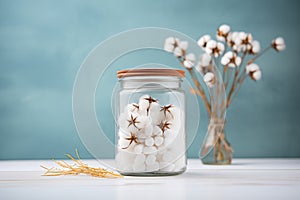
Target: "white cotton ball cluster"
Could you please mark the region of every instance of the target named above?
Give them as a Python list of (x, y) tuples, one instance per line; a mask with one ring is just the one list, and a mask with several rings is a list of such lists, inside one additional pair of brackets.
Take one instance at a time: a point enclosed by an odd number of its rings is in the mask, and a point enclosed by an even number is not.
[(182, 170), (185, 166), (185, 162), (177, 162), (182, 157), (186, 160), (185, 151), (186, 151), (185, 140), (184, 116), (182, 110), (178, 107), (171, 104), (163, 106), (159, 104), (158, 100), (148, 95), (143, 95), (140, 98), (138, 103), (131, 103), (124, 107), (124, 112), (119, 115), (118, 122), (119, 129), (118, 134), (118, 150), (116, 156), (117, 167), (120, 172), (131, 173), (154, 172), (174, 172)]

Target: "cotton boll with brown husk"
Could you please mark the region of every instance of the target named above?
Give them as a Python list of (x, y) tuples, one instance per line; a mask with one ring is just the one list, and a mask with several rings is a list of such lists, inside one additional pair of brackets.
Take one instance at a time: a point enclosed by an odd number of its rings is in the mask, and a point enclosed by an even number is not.
[(165, 41), (164, 50), (168, 52), (173, 53), (175, 48), (178, 44), (179, 43), (179, 39), (174, 37), (168, 37)]
[(225, 42), (227, 39), (228, 35), (230, 31), (230, 26), (226, 24), (221, 25), (219, 28), (218, 28), (216, 36), (219, 41)]
[(162, 130), (158, 127), (160, 126), (154, 125), (153, 128), (152, 134), (153, 133), (152, 135), (155, 136), (162, 136), (163, 134)]
[(279, 52), (280, 51), (286, 50), (284, 49), (286, 48), (284, 39), (282, 37), (278, 37), (276, 38), (272, 41), (272, 46), (275, 50)]
[(207, 54), (210, 54), (214, 56), (214, 57), (218, 57), (220, 55), (224, 52), (225, 47), (223, 43), (217, 42), (214, 40), (210, 40), (209, 42), (208, 40), (205, 50)]
[(190, 69), (194, 67), (195, 63), (195, 55), (192, 53), (188, 54), (187, 54), (184, 59), (183, 64), (184, 67), (188, 69)]
[(118, 147), (123, 148), (127, 147), (129, 145), (130, 141), (131, 140), (126, 139), (129, 138), (131, 134), (120, 129), (118, 132)]
[(211, 40), (211, 36), (207, 34), (205, 35), (204, 35), (201, 37), (200, 38), (197, 42), (198, 46), (199, 45), (204, 51), (206, 47), (209, 40), (210, 41)]
[(254, 63), (247, 65), (246, 68), (246, 72), (250, 77), (252, 79), (256, 81), (260, 80), (262, 76), (261, 70), (260, 69), (258, 65)]
[(212, 88), (214, 86), (215, 82), (215, 77), (213, 73), (209, 72), (205, 74), (203, 78), (204, 80), (204, 81), (208, 87)]
[(132, 114), (130, 113), (138, 114), (139, 112), (139, 105), (135, 103), (130, 103), (132, 104), (129, 104), (125, 107), (124, 112), (125, 113)]
[(241, 63), (241, 58), (235, 53), (231, 51), (229, 51), (225, 53), (221, 60), (221, 64), (225, 66), (227, 66), (233, 68), (234, 68), (240, 65)]
[(252, 41), (251, 45), (248, 46), (248, 50), (249, 54), (255, 55), (256, 54), (260, 52), (260, 44), (257, 40), (253, 40), (255, 41)]

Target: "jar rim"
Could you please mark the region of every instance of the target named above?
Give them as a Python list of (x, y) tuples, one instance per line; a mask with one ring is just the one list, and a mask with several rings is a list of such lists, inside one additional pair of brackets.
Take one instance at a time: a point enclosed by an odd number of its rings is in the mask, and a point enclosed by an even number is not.
[(128, 77), (133, 76), (174, 76), (182, 78), (186, 77), (185, 76), (185, 71), (183, 70), (174, 69), (166, 68), (140, 68), (136, 69), (129, 69), (119, 70), (117, 73), (117, 77), (120, 78)]

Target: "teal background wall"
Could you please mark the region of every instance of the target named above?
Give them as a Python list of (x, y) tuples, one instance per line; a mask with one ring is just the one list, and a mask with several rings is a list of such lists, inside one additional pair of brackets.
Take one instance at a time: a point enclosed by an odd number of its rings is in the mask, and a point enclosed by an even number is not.
[[(279, 54), (270, 51), (257, 62), (263, 69), (263, 79), (256, 83), (248, 80), (235, 102), (228, 112), (228, 138), (235, 150), (234, 157), (300, 157), (300, 141), (299, 114), (300, 108), (299, 77), (300, 73), (299, 62), (299, 34), (300, 5), (297, 0), (254, 0), (250, 1), (238, 0), (217, 1), (213, 0), (134, 1), (64, 0), (12, 0), (0, 0), (0, 7), (0, 123), (0, 159), (34, 159), (61, 158), (66, 152), (73, 153), (76, 147), (84, 158), (92, 157), (81, 142), (74, 125), (72, 113), (72, 89), (78, 68), (90, 51), (100, 42), (114, 34), (133, 28), (154, 26), (174, 29), (197, 39), (205, 33), (214, 34), (218, 26), (223, 23), (229, 23), (233, 29), (249, 31), (265, 46), (276, 36), (281, 35), (286, 39), (287, 50)], [(133, 66), (158, 59), (149, 51), (149, 56), (142, 54), (119, 61), (120, 66)], [(114, 129), (109, 105), (100, 112), (108, 115), (101, 120), (107, 135), (113, 139)], [(203, 134), (199, 134), (188, 151), (190, 157), (197, 157)], [(172, 56), (166, 55), (160, 61), (174, 66), (178, 64)], [(105, 78), (109, 87), (116, 83), (115, 74), (107, 74)], [(111, 96), (99, 95), (103, 99)], [(201, 118), (206, 121), (204, 114)], [(204, 130), (205, 126), (199, 127)]]

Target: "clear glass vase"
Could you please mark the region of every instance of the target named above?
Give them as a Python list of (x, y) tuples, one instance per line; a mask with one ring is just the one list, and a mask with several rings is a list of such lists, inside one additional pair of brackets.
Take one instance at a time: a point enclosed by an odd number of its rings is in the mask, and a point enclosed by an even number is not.
[(216, 119), (212, 118), (209, 124), (208, 128), (208, 132), (206, 137), (203, 143), (200, 154), (203, 164), (222, 165), (231, 164), (232, 160), (232, 155), (233, 151), (231, 146), (229, 142), (227, 141), (224, 127), (225, 123), (226, 122), (222, 119)]

